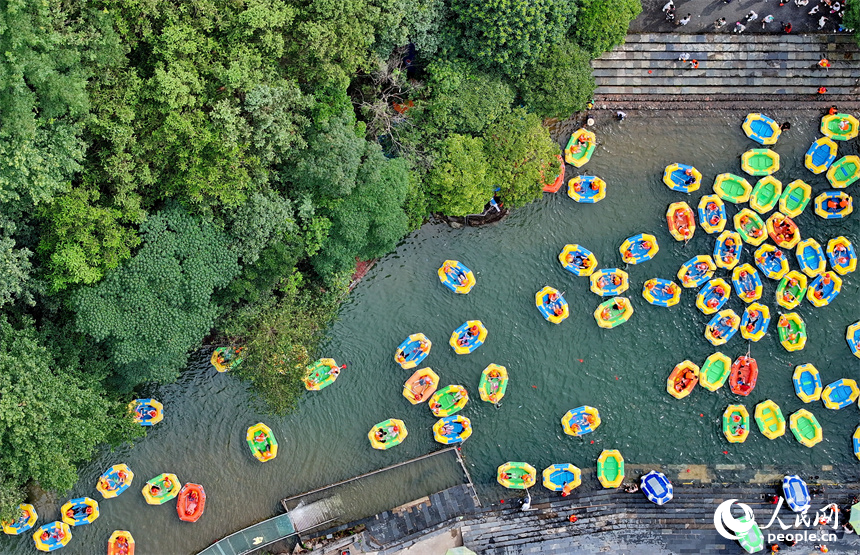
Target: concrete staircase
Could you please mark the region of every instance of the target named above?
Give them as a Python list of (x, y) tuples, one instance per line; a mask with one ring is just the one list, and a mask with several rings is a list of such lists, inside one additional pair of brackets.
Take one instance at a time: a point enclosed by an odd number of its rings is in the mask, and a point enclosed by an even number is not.
[[(691, 100), (736, 100), (769, 99), (781, 102), (788, 100), (819, 100), (856, 102), (860, 95), (860, 50), (851, 35), (810, 34), (804, 35), (771, 35), (767, 34), (743, 35), (721, 33), (687, 35), (653, 34), (630, 34), (623, 45), (593, 61), (594, 75), (597, 83), (596, 100), (613, 102), (637, 100), (644, 101), (658, 97)], [(690, 64), (677, 61), (682, 52), (699, 61), (698, 69), (692, 69)], [(825, 57), (833, 64), (829, 69), (819, 69), (816, 62)], [(828, 88), (827, 95), (817, 95), (820, 85)]]

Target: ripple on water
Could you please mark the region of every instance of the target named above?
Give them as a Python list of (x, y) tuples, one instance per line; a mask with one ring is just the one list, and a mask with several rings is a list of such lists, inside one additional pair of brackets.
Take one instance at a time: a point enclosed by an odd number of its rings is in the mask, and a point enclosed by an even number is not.
[[(412, 406), (401, 396), (402, 383), (411, 373), (393, 363), (394, 348), (409, 334), (423, 331), (435, 344), (425, 363), (440, 375), (442, 384), (465, 384), (472, 397), (462, 413), (473, 421), (474, 432), (462, 452), (479, 489), (491, 499), (502, 494), (494, 485), (496, 466), (508, 460), (526, 460), (540, 470), (551, 463), (569, 462), (590, 470), (602, 448), (618, 448), (632, 464), (729, 463), (770, 464), (817, 473), (821, 464), (834, 464), (837, 472), (849, 474), (855, 467), (850, 438), (857, 421), (856, 407), (831, 412), (818, 403), (807, 405), (823, 426), (825, 440), (811, 450), (799, 445), (790, 434), (771, 442), (754, 430), (745, 444), (729, 446), (721, 436), (720, 417), (727, 404), (741, 401), (752, 412), (757, 402), (771, 397), (787, 415), (804, 406), (794, 394), (790, 378), (795, 365), (811, 361), (820, 369), (824, 383), (853, 375), (858, 363), (844, 343), (845, 326), (858, 319), (860, 300), (854, 275), (849, 275), (832, 306), (815, 310), (805, 300), (798, 310), (809, 326), (809, 342), (803, 351), (788, 354), (780, 345), (774, 330), (749, 348), (761, 367), (757, 387), (747, 399), (734, 396), (725, 387), (713, 394), (700, 388), (680, 402), (665, 393), (665, 379), (676, 363), (688, 358), (698, 364), (717, 349), (734, 358), (748, 350), (740, 335), (716, 349), (702, 337), (707, 318), (695, 308), (695, 289), (684, 289), (680, 304), (668, 309), (648, 305), (640, 294), (645, 281), (651, 277), (674, 278), (681, 263), (697, 254), (711, 253), (714, 239), (699, 229), (686, 247), (669, 236), (664, 212), (671, 202), (685, 200), (694, 207), (721, 172), (740, 173), (740, 154), (755, 145), (741, 134), (742, 112), (697, 118), (648, 114), (598, 127), (598, 148), (588, 166), (567, 174), (596, 174), (608, 181), (608, 198), (595, 205), (577, 205), (561, 191), (512, 214), (505, 221), (483, 228), (452, 229), (430, 223), (404, 240), (393, 254), (380, 261), (350, 296), (329, 334), (324, 353), (349, 367), (332, 387), (305, 395), (297, 412), (282, 419), (260, 414), (244, 383), (210, 369), (208, 351), (199, 354), (178, 382), (150, 391), (165, 404), (166, 419), (134, 446), (103, 452), (81, 470), (81, 483), (56, 502), (40, 501), (40, 522), (58, 517), (58, 505), (73, 496), (94, 495), (97, 476), (112, 463), (127, 462), (136, 474), (132, 488), (117, 499), (104, 501), (99, 521), (77, 530), (64, 554), (100, 553), (113, 529), (129, 529), (146, 553), (193, 553), (226, 534), (276, 513), (281, 498), (439, 449), (430, 432), (435, 419), (425, 405)], [(624, 267), (618, 248), (623, 239), (639, 232), (655, 233), (661, 249), (654, 260), (627, 268), (635, 313), (629, 322), (613, 330), (598, 329), (591, 314), (602, 299), (590, 292), (588, 280), (563, 271), (556, 257), (566, 243), (580, 243), (595, 252), (601, 267)], [(207, 514), (194, 526), (177, 521), (174, 504), (148, 507), (139, 492), (145, 480), (167, 470), (206, 486)], [(815, 194), (829, 188), (823, 176), (815, 176), (803, 168), (803, 154), (817, 135), (819, 113), (793, 113), (792, 129), (775, 145), (783, 167), (775, 176), (785, 183), (800, 177), (812, 185)], [(858, 246), (855, 214), (844, 221), (822, 221), (809, 208), (796, 220), (804, 236), (813, 236), (821, 243), (844, 234)], [(507, 366), (512, 380), (499, 409), (480, 401), (476, 390), (481, 370), (492, 362)], [(460, 259), (476, 273), (477, 284), (469, 296), (454, 295), (438, 283), (435, 270), (447, 258)], [(279, 458), (263, 465), (251, 457), (244, 440), (247, 425), (264, 420), (279, 438)], [(490, 331), (485, 345), (469, 356), (455, 355), (447, 343), (453, 329), (472, 318), (482, 319)], [(365, 435), (372, 425), (391, 417), (404, 419), (410, 435), (400, 447), (384, 452), (371, 450)], [(673, 162), (692, 163), (703, 173), (703, 188), (689, 196), (672, 192), (661, 183), (663, 168)], [(534, 293), (546, 284), (563, 291), (571, 306), (571, 318), (557, 326), (544, 321), (534, 306)], [(568, 437), (559, 422), (566, 410), (585, 404), (599, 408), (604, 423), (598, 431), (583, 438)], [(383, 495), (359, 489), (354, 505), (371, 510), (386, 499), (410, 495), (417, 481), (401, 480), (383, 483)], [(30, 538), (0, 538), (0, 553), (31, 553)], [(765, 279), (763, 299), (776, 317), (775, 282)], [(726, 306), (740, 314), (745, 306), (734, 294)], [(754, 249), (743, 246), (743, 262), (751, 261)]]

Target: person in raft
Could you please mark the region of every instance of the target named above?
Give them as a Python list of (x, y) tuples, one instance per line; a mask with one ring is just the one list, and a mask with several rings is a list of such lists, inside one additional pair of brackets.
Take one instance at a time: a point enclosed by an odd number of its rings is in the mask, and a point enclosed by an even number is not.
[(450, 423), (445, 423), (440, 429), (440, 431), (443, 436), (447, 436), (453, 434), (454, 432), (454, 425), (449, 422)]
[(836, 256), (837, 262), (841, 265), (847, 264), (849, 260), (848, 255), (848, 251), (844, 244), (839, 243), (834, 247), (833, 251)]
[(686, 217), (681, 210), (676, 210), (674, 214), (674, 221), (676, 229), (683, 235), (686, 236), (689, 234), (689, 230)]
[(589, 266), (589, 262), (587, 257), (578, 252), (568, 254), (567, 259), (568, 263), (572, 264), (581, 269), (585, 269)]

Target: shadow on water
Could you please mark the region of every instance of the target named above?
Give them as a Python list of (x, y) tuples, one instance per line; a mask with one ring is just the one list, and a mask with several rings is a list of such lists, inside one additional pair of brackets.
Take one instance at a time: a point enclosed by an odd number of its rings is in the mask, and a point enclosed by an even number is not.
[[(671, 202), (685, 199), (693, 206), (710, 191), (715, 175), (726, 171), (740, 174), (740, 153), (756, 145), (741, 134), (742, 113), (689, 117), (640, 115), (596, 127), (600, 146), (582, 172), (602, 176), (608, 184), (607, 199), (595, 205), (578, 205), (561, 192), (513, 213), (504, 221), (488, 227), (455, 230), (430, 223), (404, 240), (394, 253), (379, 262), (348, 299), (331, 329), (324, 353), (349, 367), (332, 387), (306, 395), (296, 413), (280, 419), (258, 413), (244, 384), (210, 369), (207, 353), (200, 353), (178, 382), (151, 392), (164, 402), (166, 418), (139, 444), (100, 454), (82, 469), (80, 483), (60, 500), (39, 502), (40, 524), (59, 517), (58, 506), (70, 497), (88, 495), (100, 499), (94, 488), (97, 476), (112, 463), (127, 462), (135, 473), (133, 488), (117, 499), (101, 502), (101, 516), (94, 524), (74, 530), (66, 555), (102, 552), (113, 529), (130, 529), (141, 553), (194, 553), (227, 534), (279, 512), (279, 499), (439, 449), (431, 434), (435, 419), (425, 405), (413, 406), (400, 394), (403, 382), (411, 373), (393, 363), (394, 348), (409, 334), (422, 331), (435, 343), (426, 362), (440, 375), (443, 384), (463, 384), (473, 396), (462, 413), (473, 421), (474, 432), (462, 451), (480, 493), (490, 500), (506, 494), (494, 486), (496, 466), (508, 460), (525, 460), (539, 469), (564, 461), (590, 470), (602, 448), (619, 448), (630, 464), (743, 464), (750, 468), (771, 465), (819, 474), (822, 465), (833, 465), (836, 480), (855, 474), (850, 438), (857, 423), (856, 407), (831, 412), (818, 403), (808, 405), (824, 427), (824, 441), (813, 449), (802, 447), (790, 434), (770, 442), (755, 430), (745, 444), (729, 446), (721, 435), (720, 417), (727, 404), (741, 401), (750, 409), (768, 397), (778, 403), (786, 416), (804, 406), (791, 388), (792, 367), (809, 361), (819, 367), (825, 384), (842, 377), (856, 378), (857, 361), (844, 342), (845, 327), (860, 316), (857, 278), (846, 276), (841, 294), (829, 308), (815, 309), (805, 301), (798, 310), (809, 326), (809, 341), (804, 351), (788, 354), (779, 344), (774, 330), (750, 348), (761, 369), (757, 387), (749, 398), (738, 398), (725, 388), (713, 393), (700, 388), (680, 402), (666, 394), (664, 381), (675, 364), (687, 358), (700, 365), (715, 350), (702, 336), (707, 317), (695, 310), (695, 290), (685, 290), (680, 304), (668, 309), (649, 306), (640, 295), (644, 281), (652, 277), (673, 278), (684, 260), (713, 251), (713, 238), (699, 230), (687, 246), (673, 241), (668, 232), (664, 211)], [(661, 249), (654, 260), (628, 268), (635, 313), (629, 322), (613, 330), (598, 329), (591, 315), (601, 299), (588, 291), (588, 281), (563, 271), (556, 257), (566, 243), (580, 243), (595, 252), (601, 267), (623, 266), (618, 248), (624, 238), (642, 232), (655, 233)], [(205, 486), (208, 497), (206, 514), (196, 525), (179, 522), (173, 504), (148, 507), (139, 492), (145, 480), (166, 471)], [(793, 129), (775, 145), (783, 167), (775, 176), (785, 183), (802, 177), (817, 193), (828, 188), (825, 178), (803, 169), (803, 154), (818, 134), (819, 113), (794, 113)], [(812, 235), (822, 243), (844, 234), (858, 246), (855, 214), (845, 221), (822, 221), (810, 206), (797, 220), (804, 237)], [(476, 389), (481, 369), (494, 362), (507, 366), (512, 380), (500, 409), (479, 400)], [(280, 443), (279, 458), (262, 465), (250, 456), (244, 440), (246, 427), (262, 419), (271, 426)], [(460, 259), (476, 273), (477, 285), (468, 296), (454, 295), (439, 284), (435, 271), (446, 257)], [(546, 284), (562, 290), (571, 304), (571, 317), (557, 327), (543, 320), (534, 306), (534, 293)], [(446, 344), (453, 328), (478, 317), (490, 330), (486, 344), (469, 356), (457, 356)], [(702, 189), (688, 196), (671, 191), (660, 182), (664, 166), (676, 161), (694, 164), (704, 175)], [(599, 408), (604, 423), (594, 434), (578, 439), (564, 435), (559, 420), (567, 410), (585, 404)], [(410, 435), (402, 445), (385, 452), (371, 450), (365, 434), (375, 424), (393, 416), (404, 420)], [(33, 553), (31, 538), (0, 538), (0, 553)], [(411, 480), (391, 480), (382, 485), (392, 498), (408, 497), (414, 490)], [(747, 351), (747, 344), (738, 336), (719, 349), (733, 358)], [(774, 282), (766, 280), (763, 297), (775, 313)], [(740, 313), (745, 305), (734, 295), (726, 306)], [(840, 145), (840, 156), (856, 149), (856, 142)], [(362, 494), (349, 500), (360, 513)], [(752, 260), (752, 249), (744, 247), (742, 262)], [(596, 480), (588, 473), (585, 487), (594, 487)], [(367, 496), (375, 509), (381, 496)]]

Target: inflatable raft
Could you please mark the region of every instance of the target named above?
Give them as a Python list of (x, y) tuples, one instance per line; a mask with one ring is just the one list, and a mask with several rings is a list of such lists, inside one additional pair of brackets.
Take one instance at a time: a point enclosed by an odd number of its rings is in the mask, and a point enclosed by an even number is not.
[(749, 113), (745, 119), (742, 128), (747, 137), (763, 145), (771, 145), (776, 143), (781, 132), (779, 125), (771, 118), (760, 113)]
[(844, 218), (853, 212), (853, 198), (843, 191), (835, 190), (826, 191), (817, 196), (815, 200), (815, 214), (824, 219), (840, 219)]
[(772, 440), (785, 435), (786, 423), (783, 414), (779, 406), (773, 401), (769, 399), (756, 405), (755, 414), (755, 419), (761, 433), (767, 438)]
[(31, 529), (35, 524), (38, 519), (38, 515), (35, 508), (32, 504), (20, 504), (18, 516), (14, 521), (3, 521), (2, 526), (4, 533), (8, 535), (19, 535)]
[(741, 168), (747, 173), (754, 176), (771, 175), (780, 169), (780, 159), (778, 153), (767, 149), (752, 149), (743, 153), (741, 157)]
[(559, 260), (564, 268), (575, 275), (582, 277), (587, 277), (591, 275), (597, 267), (598, 264), (596, 258), (592, 252), (577, 244), (567, 244), (559, 255)]
[(442, 417), (433, 425), (434, 438), (438, 443), (449, 444), (461, 443), (470, 437), (472, 433), (471, 420), (461, 415)]
[(857, 118), (852, 115), (843, 113), (838, 113), (834, 114), (829, 114), (822, 117), (820, 128), (821, 133), (833, 141), (848, 141), (858, 136), (858, 127), (860, 127), (860, 123)]
[(777, 287), (776, 294), (777, 303), (782, 307), (791, 310), (798, 306), (802, 300), (807, 290), (807, 276), (795, 270), (791, 270), (781, 279)]
[(693, 237), (696, 227), (694, 212), (686, 202), (675, 202), (670, 205), (666, 214), (667, 221), (670, 233), (676, 241), (688, 241)]
[(715, 391), (721, 387), (727, 379), (731, 371), (732, 362), (726, 355), (720, 352), (715, 352), (707, 358), (705, 362), (702, 366), (699, 375), (699, 384), (706, 389), (710, 391)]
[(149, 398), (143, 399), (135, 399), (129, 405), (129, 409), (135, 422), (143, 426), (147, 427), (155, 425), (163, 420), (163, 405), (157, 400)]
[(99, 477), (96, 488), (102, 495), (106, 499), (115, 498), (129, 488), (134, 478), (134, 474), (126, 464), (117, 464), (112, 466)]
[(757, 270), (747, 263), (733, 269), (732, 280), (736, 295), (748, 304), (761, 298), (763, 288), (761, 279)]
[(699, 224), (706, 233), (710, 234), (723, 232), (727, 219), (725, 205), (718, 195), (705, 195), (700, 200), (698, 207)]
[(828, 271), (818, 276), (812, 281), (807, 290), (807, 300), (816, 307), (823, 307), (829, 305), (833, 300), (841, 291), (842, 282), (841, 278), (831, 271)]
[(743, 241), (753, 246), (758, 246), (766, 240), (768, 236), (766, 225), (758, 214), (747, 208), (743, 208), (733, 217), (733, 222), (737, 231), (740, 235)]
[(581, 436), (592, 432), (600, 426), (601, 420), (599, 412), (596, 408), (589, 406), (581, 406), (567, 412), (561, 419), (561, 423), (564, 431), (567, 435), (576, 436)]
[(305, 386), (308, 391), (318, 391), (332, 384), (336, 380), (339, 375), (341, 370), (346, 368), (346, 365), (339, 367), (333, 358), (321, 358), (306, 368), (306, 373), (303, 379)]
[(800, 316), (797, 313), (792, 312), (780, 315), (778, 326), (778, 330), (780, 341), (783, 346), (787, 351), (792, 352), (802, 350), (805, 346), (807, 339), (806, 325)]
[(856, 458), (860, 459), (860, 426), (858, 426), (855, 431), (852, 437), (852, 445), (854, 453)]
[(794, 248), (801, 239), (799, 229), (792, 219), (779, 212), (775, 212), (770, 216), (766, 222), (767, 231), (778, 247), (789, 249)]
[(191, 483), (186, 483), (181, 489), (178, 496), (176, 508), (179, 519), (185, 522), (197, 522), (205, 510), (206, 494), (202, 485)]
[(731, 443), (743, 443), (747, 438), (749, 434), (749, 414), (747, 410), (743, 405), (738, 404), (734, 404), (728, 406), (723, 415), (722, 421), (723, 433), (726, 439)]
[(621, 454), (618, 450), (603, 450), (597, 460), (597, 473), (598, 479), (602, 486), (607, 489), (619, 487), (623, 481), (625, 473), (624, 466), (624, 460)]
[(436, 391), (439, 383), (439, 377), (429, 366), (416, 371), (404, 383), (402, 394), (413, 405), (424, 402)]
[(565, 166), (563, 157), (560, 155), (556, 155), (559, 164), (556, 178), (551, 182), (547, 182), (544, 177), (543, 166), (541, 170), (541, 177), (543, 184), (542, 192), (555, 193), (560, 189), (564, 182), (565, 172)]
[(599, 327), (609, 329), (613, 328), (628, 321), (634, 311), (629, 299), (625, 297), (615, 297), (601, 303), (596, 309), (593, 314), (596, 321)]
[(853, 155), (848, 155), (842, 157), (831, 165), (827, 172), (826, 177), (834, 188), (844, 188), (852, 184), (860, 178), (860, 157)]
[(693, 363), (689, 360), (685, 360), (674, 367), (667, 380), (667, 392), (677, 399), (682, 399), (690, 394), (699, 381), (700, 370), (698, 366)]
[(70, 500), (61, 507), (60, 512), (64, 523), (75, 527), (90, 524), (96, 520), (99, 516), (99, 507), (96, 501), (88, 497), (81, 497)]
[(652, 471), (641, 478), (640, 485), (640, 489), (645, 495), (648, 500), (660, 506), (662, 506), (673, 498), (673, 487), (671, 483), (665, 475), (656, 471)]
[(151, 505), (161, 505), (177, 497), (181, 487), (181, 485), (176, 475), (171, 473), (163, 473), (146, 482), (142, 490), (142, 493), (147, 503)]
[(732, 392), (738, 395), (747, 396), (755, 387), (757, 381), (758, 371), (756, 359), (743, 355), (737, 358), (732, 365), (729, 380), (730, 388)]
[(682, 288), (672, 281), (658, 278), (653, 278), (646, 281), (643, 287), (643, 297), (651, 304), (656, 306), (667, 307), (673, 306), (679, 303)]
[(782, 191), (782, 183), (772, 176), (765, 176), (757, 182), (751, 194), (749, 203), (751, 208), (760, 214), (765, 214), (774, 208), (781, 197)]
[[(764, 536), (760, 528), (752, 516), (743, 515), (737, 519), (739, 529), (734, 531), (738, 539), (739, 545), (748, 553), (757, 553), (761, 551), (765, 548)], [(747, 528), (749, 521), (752, 521), (751, 527)]]
[(450, 416), (460, 411), (466, 404), (469, 398), (466, 389), (460, 385), (448, 385), (437, 391), (429, 400), (429, 407), (434, 416), (439, 417)]
[(476, 283), (475, 276), (471, 270), (457, 260), (446, 260), (438, 270), (437, 273), (441, 283), (454, 292), (460, 294), (468, 294)]
[(687, 288), (692, 288), (700, 286), (712, 278), (717, 267), (712, 257), (707, 255), (697, 255), (683, 264), (679, 270), (677, 276), (683, 286)]
[(732, 309), (726, 309), (715, 314), (706, 326), (705, 331), (705, 336), (712, 345), (717, 346), (724, 344), (734, 336), (737, 332), (739, 327), (740, 319)]
[(664, 184), (671, 189), (679, 192), (688, 193), (698, 190), (701, 184), (702, 175), (695, 167), (688, 165), (675, 163), (666, 167), (664, 171), (663, 180)]
[(536, 470), (530, 464), (522, 462), (506, 462), (498, 467), (497, 472), (497, 482), (508, 489), (527, 489), (535, 484), (536, 476)]
[(845, 236), (839, 236), (828, 241), (826, 253), (831, 266), (838, 274), (843, 275), (854, 272), (857, 265), (857, 256), (852, 244)]
[(838, 410), (853, 404), (860, 395), (856, 381), (852, 379), (843, 378), (827, 385), (822, 391), (821, 398), (826, 408), (833, 410)]
[(464, 323), (453, 332), (449, 340), (449, 344), (457, 354), (469, 354), (482, 345), (485, 341), (488, 333), (486, 328), (480, 320), (471, 320)]
[(780, 211), (792, 218), (799, 216), (810, 202), (812, 193), (811, 188), (808, 184), (803, 181), (798, 179), (788, 184), (785, 188), (779, 200)]
[(807, 238), (799, 243), (796, 248), (796, 257), (801, 270), (809, 277), (814, 277), (824, 272), (826, 268), (826, 258), (823, 250), (818, 242), (812, 238)]
[(633, 265), (650, 260), (655, 256), (659, 249), (658, 243), (653, 235), (641, 233), (625, 239), (619, 249), (624, 262)]
[(489, 364), (482, 372), (478, 387), (480, 398), (483, 402), (498, 403), (504, 397), (508, 383), (508, 373), (506, 367), (495, 364)]
[(790, 428), (797, 441), (806, 447), (812, 447), (818, 443), (823, 439), (823, 433), (820, 425), (814, 415), (805, 409), (801, 409), (790, 415)]
[(856, 357), (860, 358), (860, 321), (848, 326), (846, 334), (846, 340), (852, 353)]
[(373, 448), (379, 450), (386, 450), (395, 446), (400, 445), (407, 436), (408, 432), (402, 420), (396, 419), (389, 419), (374, 425), (368, 433), (368, 438)]
[(820, 400), (822, 393), (822, 383), (819, 372), (813, 364), (803, 364), (797, 366), (793, 373), (792, 380), (796, 394), (804, 403), (808, 403)]
[(742, 337), (750, 341), (759, 341), (767, 332), (771, 319), (769, 306), (756, 302), (749, 305), (746, 309), (741, 319), (740, 330)]
[(577, 467), (568, 463), (563, 464), (554, 464), (544, 469), (542, 475), (544, 487), (551, 491), (563, 491), (566, 495), (581, 484), (581, 470)]
[(579, 203), (596, 203), (605, 198), (606, 194), (606, 182), (597, 176), (577, 176), (568, 181), (568, 196)]
[(557, 289), (546, 286), (535, 294), (535, 300), (536, 306), (543, 317), (548, 321), (555, 324), (559, 324), (570, 315), (568, 303)]
[(266, 462), (273, 459), (277, 456), (278, 448), (278, 443), (271, 430), (268, 426), (263, 423), (258, 423), (248, 428), (246, 434), (246, 442), (253, 456), (260, 462)]
[(822, 137), (812, 143), (805, 156), (805, 165), (812, 173), (817, 174), (823, 173), (828, 169), (835, 159), (837, 154), (837, 144), (827, 137)]
[(564, 150), (564, 161), (576, 167), (581, 167), (590, 160), (596, 146), (596, 135), (591, 131), (581, 128), (572, 134)]
[(716, 265), (721, 268), (728, 269), (734, 268), (738, 263), (742, 248), (741, 237), (737, 232), (729, 231), (724, 231), (716, 238), (713, 254), (713, 258)]
[(782, 483), (783, 495), (790, 509), (794, 512), (801, 513), (807, 511), (810, 507), (811, 498), (806, 484), (798, 475), (792, 475), (783, 477)]
[(779, 280), (787, 274), (789, 270), (789, 266), (787, 258), (783, 251), (769, 244), (764, 244), (757, 249), (754, 254), (754, 260), (757, 267), (770, 279)]
[(108, 541), (107, 555), (134, 555), (135, 549), (135, 542), (133, 537), (130, 532), (123, 530), (115, 530), (110, 537)]
[(209, 361), (220, 374), (239, 367), (243, 361), (242, 354), (244, 347), (220, 347), (215, 349)]
[(709, 281), (699, 292), (696, 299), (696, 307), (706, 315), (714, 314), (720, 310), (729, 298), (731, 289), (727, 283), (721, 278), (717, 278)]
[(749, 199), (753, 188), (745, 178), (729, 173), (724, 173), (717, 176), (713, 188), (715, 193), (723, 200), (737, 204), (741, 204), (746, 203)]
[(594, 273), (590, 277), (590, 288), (593, 293), (602, 296), (616, 296), (626, 291), (629, 287), (629, 276), (626, 272), (617, 268), (609, 268), (607, 269), (602, 269)]
[(394, 355), (395, 361), (404, 369), (411, 369), (416, 367), (428, 356), (433, 343), (422, 333), (417, 333), (411, 335), (400, 344), (397, 348)]
[(36, 547), (39, 551), (48, 552), (54, 551), (66, 546), (72, 538), (71, 530), (68, 524), (59, 521), (55, 521), (43, 525), (34, 532), (32, 536)]

